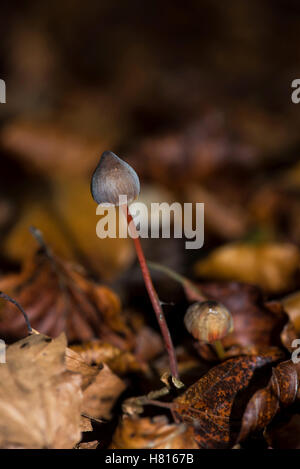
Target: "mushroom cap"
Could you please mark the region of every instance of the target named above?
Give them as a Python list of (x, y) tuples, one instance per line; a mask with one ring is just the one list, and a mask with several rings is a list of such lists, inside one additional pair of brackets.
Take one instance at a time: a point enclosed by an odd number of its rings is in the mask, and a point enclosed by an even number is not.
[(194, 337), (204, 343), (213, 343), (217, 340), (220, 340), (233, 330), (233, 322), (231, 314), (225, 306), (219, 302), (210, 300), (211, 301), (196, 302), (188, 308), (184, 318), (184, 322), (187, 329)]
[(91, 191), (93, 199), (99, 204), (106, 205), (112, 205), (116, 206), (120, 205), (119, 196), (126, 196), (128, 205), (130, 203), (138, 197), (140, 190), (140, 182), (137, 174), (131, 166), (121, 159), (111, 151), (105, 151), (101, 156), (100, 160), (92, 176), (91, 185)]

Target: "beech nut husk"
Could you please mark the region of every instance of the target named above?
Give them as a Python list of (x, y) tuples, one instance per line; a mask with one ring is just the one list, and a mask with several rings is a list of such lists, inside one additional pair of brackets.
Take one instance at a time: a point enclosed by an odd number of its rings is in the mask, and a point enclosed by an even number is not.
[(188, 331), (192, 334), (194, 338), (204, 343), (212, 343), (223, 338), (233, 330), (233, 322), (231, 314), (225, 306), (216, 301), (204, 301), (195, 303), (188, 308), (184, 318), (184, 323)]
[(107, 205), (112, 205), (116, 206), (120, 205), (120, 196), (126, 196), (128, 205), (138, 197), (140, 190), (140, 182), (137, 174), (131, 166), (121, 159), (111, 151), (105, 151), (102, 155), (98, 164), (92, 176), (91, 185), (91, 191), (93, 198), (98, 204)]

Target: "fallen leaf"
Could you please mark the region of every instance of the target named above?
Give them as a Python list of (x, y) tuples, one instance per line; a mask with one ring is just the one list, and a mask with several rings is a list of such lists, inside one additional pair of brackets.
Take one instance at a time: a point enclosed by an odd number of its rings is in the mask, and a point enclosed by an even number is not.
[(135, 348), (134, 353), (137, 358), (145, 362), (150, 362), (160, 354), (164, 351), (164, 347), (162, 339), (160, 335), (155, 331), (151, 328), (146, 325), (142, 324), (138, 329), (137, 327), (136, 335)]
[(44, 122), (24, 120), (15, 120), (3, 128), (1, 134), (1, 144), (8, 150), (13, 152), (15, 156), (26, 168), (30, 167), (34, 171), (53, 177), (58, 174), (70, 174), (75, 175), (88, 174), (93, 168), (95, 157), (101, 148), (106, 147), (107, 143), (105, 139), (97, 139), (89, 138), (85, 135), (65, 128), (57, 122)]
[(62, 334), (56, 339), (52, 339), (41, 334), (34, 334), (7, 347), (6, 363), (0, 366), (0, 448), (71, 448), (81, 439), (80, 418), (82, 400), (81, 381), (80, 375), (67, 370), (64, 361), (66, 346), (66, 337)]
[(132, 353), (120, 350), (120, 349), (106, 342), (100, 341), (92, 341), (77, 345), (71, 346), (71, 349), (76, 352), (90, 365), (98, 365), (106, 363), (113, 372), (119, 375), (124, 375), (127, 373), (145, 372), (148, 368), (145, 362), (139, 361), (137, 359)]
[(112, 372), (107, 365), (102, 365), (104, 366), (100, 369), (92, 383), (84, 390), (83, 397), (82, 412), (87, 415), (94, 418), (109, 420), (111, 417), (111, 410), (119, 397), (126, 387), (125, 383)]
[(82, 386), (83, 392), (82, 413), (89, 417), (96, 419), (102, 419), (109, 420), (111, 417), (111, 411), (117, 400), (126, 387), (125, 383), (116, 375), (113, 373), (107, 365), (93, 366), (88, 365), (80, 355), (73, 350), (67, 348), (66, 355), (66, 365), (68, 370), (82, 374)]
[(289, 316), (290, 320), (294, 326), (295, 330), (298, 335), (300, 334), (300, 292), (298, 291), (292, 294), (285, 297), (281, 300), (281, 302), (285, 310)]
[[(194, 426), (195, 432), (195, 438), (200, 448), (211, 449), (218, 449), (230, 447), (234, 442), (237, 431), (237, 426), (233, 414), (234, 406), (237, 398), (248, 386), (256, 370), (265, 366), (271, 363), (280, 357), (267, 354), (264, 356), (244, 356), (230, 359), (213, 368), (198, 381), (187, 389), (182, 395), (175, 399), (174, 404), (173, 411), (181, 421)], [(241, 407), (237, 411), (241, 412)]]
[(97, 440), (93, 439), (94, 435), (93, 429), (90, 418), (82, 416), (81, 417), (81, 424), (82, 440), (76, 445), (76, 449), (96, 449), (99, 443)]
[(268, 384), (265, 388), (258, 390), (252, 397), (248, 403), (243, 416), (241, 428), (238, 441), (242, 441), (251, 433), (255, 431), (262, 430), (270, 423), (281, 407), (286, 407), (290, 405), (296, 400), (299, 386), (300, 369), (299, 365), (295, 365), (291, 360), (279, 363), (272, 371), (272, 376)]
[[(20, 275), (10, 275), (0, 278), (0, 289), (9, 293), (21, 304), (28, 314), (31, 323), (34, 328), (53, 337), (59, 335), (62, 331), (66, 332), (69, 342), (77, 340), (85, 341), (95, 337), (105, 337), (113, 344), (126, 348), (134, 336), (122, 315), (120, 301), (116, 294), (107, 287), (89, 280), (85, 270), (79, 266), (64, 261), (57, 256), (51, 254), (51, 259), (44, 252), (40, 252), (25, 263)], [(0, 311), (0, 332), (9, 337), (19, 337), (25, 334), (24, 322), (22, 317), (13, 305), (5, 302)]]
[(165, 416), (157, 416), (151, 420), (150, 418), (140, 418), (124, 416), (120, 422), (114, 434), (110, 449), (198, 449), (198, 445), (195, 443), (193, 428), (183, 424), (170, 424)]
[(209, 278), (228, 280), (234, 280), (258, 285), (263, 289), (269, 292), (279, 292), (291, 288), (294, 283), (294, 277), (300, 265), (300, 253), (298, 248), (294, 245), (286, 243), (264, 243), (258, 244), (234, 243), (217, 248), (206, 258), (197, 262), (195, 266), (195, 271), (198, 276)]

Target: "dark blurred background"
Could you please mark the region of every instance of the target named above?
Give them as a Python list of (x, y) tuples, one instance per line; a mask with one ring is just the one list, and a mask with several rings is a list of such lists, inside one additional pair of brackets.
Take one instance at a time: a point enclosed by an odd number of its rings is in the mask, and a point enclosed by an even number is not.
[(191, 275), (196, 261), (212, 249), (227, 243), (242, 240), (299, 243), (300, 227), (299, 207), (300, 167), (298, 158), (300, 146), (300, 106), (291, 103), (291, 81), (300, 76), (299, 62), (300, 6), (297, 0), (268, 1), (262, 0), (221, 2), (216, 0), (156, 2), (91, 0), (87, 2), (62, 0), (49, 2), (24, 1), (17, 6), (10, 2), (2, 2), (0, 22), (0, 76), (7, 84), (7, 104), (0, 104), (0, 271), (4, 273), (19, 266), (36, 249), (36, 243), (27, 230), (31, 224), (41, 228), (45, 238), (57, 253), (80, 262), (96, 277), (110, 282), (125, 274), (135, 259), (130, 240), (100, 240), (95, 237), (96, 214), (89, 190), (89, 179), (101, 153), (109, 148), (135, 166), (142, 183), (141, 201), (205, 202), (205, 247), (200, 251), (185, 251), (184, 240), (155, 240), (144, 243), (147, 254), (153, 259)]

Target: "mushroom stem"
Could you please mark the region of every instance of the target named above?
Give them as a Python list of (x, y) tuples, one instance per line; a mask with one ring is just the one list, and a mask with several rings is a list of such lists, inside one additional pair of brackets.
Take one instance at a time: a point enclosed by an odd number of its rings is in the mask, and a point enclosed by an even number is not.
[(225, 356), (225, 351), (222, 342), (220, 340), (216, 340), (213, 344), (215, 351), (218, 357), (221, 361), (224, 360)]
[(179, 380), (179, 375), (177, 361), (175, 352), (171, 337), (161, 305), (161, 303), (154, 287), (146, 261), (138, 234), (137, 234), (134, 222), (127, 205), (122, 206), (126, 216), (129, 227), (132, 233), (133, 240), (135, 245), (136, 252), (140, 265), (145, 285), (160, 327), (167, 352), (169, 357), (170, 369), (172, 375)]

